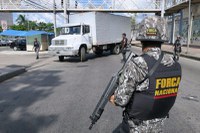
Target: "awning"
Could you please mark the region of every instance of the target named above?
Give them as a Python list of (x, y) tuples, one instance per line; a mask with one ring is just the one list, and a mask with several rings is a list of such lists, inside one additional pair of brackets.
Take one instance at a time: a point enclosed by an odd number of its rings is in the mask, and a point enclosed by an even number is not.
[(43, 34), (48, 34), (48, 32), (43, 31), (39, 31), (31, 30), (33, 31), (29, 31), (24, 35), (27, 36), (31, 36)]
[(27, 32), (28, 31), (24, 31), (12, 30), (5, 30), (7, 31), (2, 31), (4, 32), (0, 33), (0, 35), (9, 36), (25, 36)]
[(43, 34), (52, 35), (54, 35), (54, 33), (42, 31), (30, 30), (32, 31), (25, 31), (11, 30), (7, 30), (1, 33), (0, 34), (0, 35), (9, 36), (31, 36)]

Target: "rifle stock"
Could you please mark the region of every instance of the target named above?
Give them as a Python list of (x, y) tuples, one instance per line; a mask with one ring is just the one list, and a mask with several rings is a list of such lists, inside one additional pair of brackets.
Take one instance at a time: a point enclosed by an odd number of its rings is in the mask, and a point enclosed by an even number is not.
[(94, 124), (96, 123), (103, 113), (104, 109), (110, 98), (114, 93), (117, 87), (118, 83), (118, 81), (119, 77), (123, 70), (126, 64), (131, 58), (136, 56), (135, 54), (131, 52), (128, 57), (126, 61), (123, 66), (118, 73), (113, 76), (112, 77), (108, 84), (103, 93), (94, 110), (92, 114), (89, 118), (91, 119), (91, 124), (89, 128), (91, 130)]

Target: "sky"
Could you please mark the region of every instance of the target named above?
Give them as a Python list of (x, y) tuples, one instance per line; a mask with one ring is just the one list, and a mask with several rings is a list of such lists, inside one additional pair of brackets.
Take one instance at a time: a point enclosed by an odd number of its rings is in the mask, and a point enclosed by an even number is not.
[[(33, 21), (40, 22), (42, 22), (49, 23), (47, 22), (54, 23), (54, 17), (53, 13), (13, 13), (13, 22), (16, 23), (16, 20), (17, 18), (20, 14), (25, 15), (26, 19)], [(62, 17), (58, 15), (57, 16), (57, 26), (61, 26), (64, 22), (64, 17)]]
[[(21, 14), (26, 16), (25, 17), (29, 20), (38, 22), (42, 22), (49, 23), (47, 22), (54, 23), (54, 21), (53, 17), (54, 17), (53, 13), (13, 13), (13, 21), (16, 25), (16, 21), (17, 17)], [(60, 15), (57, 15), (57, 26), (60, 26), (64, 24), (65, 23), (64, 18), (62, 13), (60, 17)], [(138, 23), (146, 16), (148, 15), (146, 14), (137, 14), (136, 17), (136, 22)], [(129, 14), (123, 14), (121, 15), (130, 16), (130, 14)]]
[[(115, 7), (119, 9), (120, 8), (124, 8), (129, 9), (134, 8), (146, 8), (148, 7), (151, 0), (115, 0)], [(34, 21), (40, 22), (44, 22), (48, 23), (49, 22), (53, 23), (53, 13), (13, 13), (13, 22), (15, 23), (17, 18), (19, 14), (21, 14), (25, 15), (27, 19)], [(57, 26), (61, 26), (65, 22), (64, 19), (63, 14), (61, 15), (57, 15)], [(136, 17), (136, 21), (137, 23), (141, 21), (146, 15), (147, 14), (137, 14)], [(81, 3), (78, 4), (78, 6), (82, 7), (86, 6), (88, 0), (77, 0)], [(99, 6), (103, 1), (104, 0), (90, 0), (95, 6)], [(41, 0), (48, 2), (53, 0)], [(70, 0), (71, 3), (75, 3), (74, 0)], [(124, 14), (122, 15), (130, 16), (130, 14)], [(106, 0), (110, 2), (113, 0)], [(58, 2), (60, 2), (60, 0), (55, 1)], [(70, 4), (73, 6), (74, 6), (74, 4)], [(105, 7), (103, 8), (107, 8), (109, 7)], [(59, 4), (61, 3), (56, 3)]]

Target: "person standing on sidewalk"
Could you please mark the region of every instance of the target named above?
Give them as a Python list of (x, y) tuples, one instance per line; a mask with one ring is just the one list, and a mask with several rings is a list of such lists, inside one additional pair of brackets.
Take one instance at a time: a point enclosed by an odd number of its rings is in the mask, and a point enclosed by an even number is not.
[(36, 37), (35, 39), (33, 48), (36, 54), (36, 59), (39, 59), (39, 55), (40, 47), (40, 43), (37, 39)]
[(182, 52), (180, 40), (181, 39), (179, 35), (178, 35), (176, 40), (174, 44), (174, 60), (179, 60), (180, 53)]
[(124, 62), (126, 59), (126, 52), (128, 39), (126, 37), (126, 33), (123, 33), (122, 35), (121, 48), (123, 59)]

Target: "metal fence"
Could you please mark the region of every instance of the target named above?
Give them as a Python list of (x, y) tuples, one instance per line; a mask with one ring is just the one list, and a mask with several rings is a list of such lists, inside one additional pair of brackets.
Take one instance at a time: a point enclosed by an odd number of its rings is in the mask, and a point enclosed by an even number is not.
[(116, 10), (127, 10), (125, 11), (132, 10), (144, 10), (144, 11), (148, 10), (157, 9), (161, 9), (161, 1), (163, 0), (65, 0), (56, 0), (54, 5), (54, 3), (53, 0), (0, 0), (0, 11), (9, 10), (28, 10), (33, 10), (37, 11), (38, 9), (41, 10), (53, 10), (53, 8), (55, 5), (57, 10), (62, 10), (64, 9), (64, 5), (62, 4), (66, 3), (66, 6), (68, 10), (72, 9), (77, 10), (91, 9), (96, 10), (100, 9), (111, 10), (115, 9)]
[(171, 7), (175, 6), (184, 2), (189, 1), (187, 0), (165, 0), (165, 9), (167, 9)]

